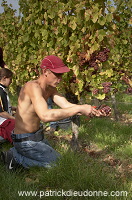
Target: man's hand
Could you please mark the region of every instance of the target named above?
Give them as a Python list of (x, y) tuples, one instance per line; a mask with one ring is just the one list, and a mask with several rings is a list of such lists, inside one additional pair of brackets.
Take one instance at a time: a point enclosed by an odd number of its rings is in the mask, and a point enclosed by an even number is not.
[(109, 106), (105, 105), (101, 105), (98, 107), (94, 106), (95, 109), (99, 111), (100, 111), (102, 117), (103, 116), (109, 116), (111, 113), (111, 108)]
[(99, 111), (101, 110), (98, 110), (92, 106), (90, 105), (85, 104), (83, 105), (79, 105), (81, 106), (81, 110), (80, 114), (82, 115), (89, 116), (102, 116), (103, 114)]
[(92, 112), (90, 113), (90, 117), (92, 117), (96, 116), (97, 117), (104, 116), (104, 113), (103, 113), (99, 110), (92, 106)]

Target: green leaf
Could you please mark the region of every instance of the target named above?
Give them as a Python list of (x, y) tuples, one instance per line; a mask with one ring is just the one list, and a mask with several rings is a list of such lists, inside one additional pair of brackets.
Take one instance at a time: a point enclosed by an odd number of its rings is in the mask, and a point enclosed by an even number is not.
[(123, 44), (127, 44), (129, 42), (126, 40), (122, 40)]
[(59, 43), (62, 39), (63, 41), (63, 37), (59, 37), (58, 39)]
[(51, 19), (55, 18), (55, 12), (50, 12), (50, 14), (48, 14), (48, 17)]
[(22, 56), (21, 58), (21, 54), (20, 54), (18, 56), (17, 54), (17, 59), (20, 63)]
[(100, 35), (99, 34), (98, 38), (100, 42), (103, 40), (104, 36)]
[(37, 46), (33, 43), (31, 43), (31, 46), (34, 48)]
[(41, 34), (39, 32), (35, 32), (34, 36), (36, 37), (34, 38), (39, 38), (37, 37)]
[(86, 27), (83, 27), (81, 31), (84, 33), (86, 32)]
[(96, 51), (97, 49), (98, 51), (99, 45), (99, 44), (95, 42), (94, 45), (93, 44), (90, 50), (92, 52)]
[(47, 12), (45, 12), (44, 15), (44, 19), (46, 19), (47, 21), (48, 15), (47, 17)]
[(76, 22), (74, 21), (73, 21), (68, 25), (74, 30), (75, 30), (77, 26)]
[(96, 37), (100, 40), (98, 41), (102, 41), (106, 35), (106, 32), (102, 29), (100, 30), (98, 30), (96, 35), (98, 36)]
[(86, 10), (85, 13), (85, 20), (88, 21), (89, 21), (90, 17), (89, 10)]
[(74, 73), (77, 77), (79, 73), (79, 67), (76, 65), (74, 65), (73, 68)]
[(105, 33), (104, 29), (101, 29), (98, 31), (99, 35), (105, 36), (106, 35), (106, 31)]
[(44, 41), (45, 40), (48, 38), (48, 31), (46, 29), (44, 29), (42, 30), (41, 31)]
[(41, 19), (36, 19), (35, 22), (35, 24), (42, 25), (42, 23)]
[(28, 41), (29, 40), (29, 36), (24, 35), (26, 36), (23, 37), (23, 41), (24, 43)]
[(109, 77), (113, 76), (113, 70), (112, 69), (108, 69), (107, 71), (106, 69), (106, 75)]
[(66, 26), (67, 22), (67, 17), (66, 16), (62, 19), (61, 23), (65, 24)]
[(83, 85), (84, 84), (83, 80), (79, 80), (78, 85), (79, 91), (82, 91)]
[(29, 16), (25, 18), (25, 21), (29, 21), (30, 20), (32, 15), (30, 13)]
[(108, 0), (107, 5), (111, 5), (111, 1), (109, 1)]
[(79, 49), (80, 47), (80, 41), (78, 40), (77, 39), (75, 45), (76, 49)]
[(102, 26), (106, 23), (106, 18), (102, 16), (98, 19), (98, 23)]
[(108, 8), (109, 12), (113, 12), (112, 13), (114, 12), (116, 8), (113, 6), (112, 6)]
[(106, 19), (107, 22), (111, 22), (113, 18), (113, 16), (110, 12), (110, 14), (107, 14)]
[(95, 14), (91, 17), (93, 17), (92, 20), (95, 24), (98, 19), (98, 13)]
[(105, 94), (99, 94), (95, 96), (97, 97), (96, 98), (100, 100), (103, 100), (105, 98)]

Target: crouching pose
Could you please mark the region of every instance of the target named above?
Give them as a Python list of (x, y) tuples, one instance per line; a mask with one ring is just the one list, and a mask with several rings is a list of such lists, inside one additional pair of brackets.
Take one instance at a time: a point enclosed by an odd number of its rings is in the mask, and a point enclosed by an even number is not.
[[(58, 56), (51, 55), (44, 58), (41, 63), (41, 73), (37, 80), (30, 81), (25, 84), (22, 88), (18, 100), (18, 107), (16, 113), (16, 118), (14, 134), (12, 136), (14, 147), (6, 152), (2, 152), (2, 157), (8, 169), (14, 169), (18, 164), (23, 166), (24, 168), (28, 168), (32, 166), (50, 167), (60, 158), (60, 154), (53, 149), (49, 144), (43, 137), (42, 129), (40, 131), (40, 121), (46, 122), (56, 121), (70, 117), (78, 114), (88, 116), (91, 114), (98, 116), (102, 115), (101, 113), (90, 105), (79, 105), (73, 104), (67, 101), (63, 96), (58, 93), (56, 88), (62, 79), (63, 73), (69, 72), (69, 69)], [(59, 109), (48, 109), (47, 101), (50, 96), (55, 103), (61, 108)]]

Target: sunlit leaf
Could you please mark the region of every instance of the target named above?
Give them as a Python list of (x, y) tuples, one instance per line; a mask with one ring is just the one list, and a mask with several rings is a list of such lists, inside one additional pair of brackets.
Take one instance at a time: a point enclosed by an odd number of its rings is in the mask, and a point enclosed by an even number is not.
[(98, 13), (96, 14), (94, 14), (92, 18), (92, 20), (95, 24), (98, 19)]
[(103, 17), (101, 17), (98, 19), (98, 23), (103, 26), (105, 24), (106, 20), (106, 18), (102, 16)]

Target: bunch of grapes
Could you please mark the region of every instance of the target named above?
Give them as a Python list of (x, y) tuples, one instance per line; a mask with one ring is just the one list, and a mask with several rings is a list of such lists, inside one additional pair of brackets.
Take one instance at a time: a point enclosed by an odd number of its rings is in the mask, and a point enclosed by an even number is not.
[(109, 87), (113, 84), (110, 82), (105, 82), (101, 84), (103, 85), (101, 86), (105, 87)]
[(80, 53), (78, 54), (79, 56), (80, 64), (79, 62), (80, 66), (86, 65), (84, 66), (87, 66), (89, 69), (90, 67), (94, 68), (95, 71), (99, 70), (98, 69), (98, 62), (103, 62), (107, 61), (108, 57), (108, 55), (110, 51), (108, 48), (104, 48), (104, 49), (98, 52), (94, 52), (90, 57), (90, 59), (88, 59), (85, 52)]
[(95, 68), (94, 69), (96, 72), (98, 69), (98, 63), (94, 60), (90, 60), (89, 63), (89, 67)]
[(109, 106), (105, 106), (100, 110), (103, 114), (104, 112), (107, 116), (108, 115), (111, 113), (111, 108)]
[(92, 93), (94, 94), (92, 95), (95, 95), (99, 93), (99, 89), (95, 89), (97, 88), (93, 89)]
[(103, 87), (103, 92), (104, 94), (108, 94), (110, 92), (110, 88), (109, 87), (105, 87), (104, 89)]
[(109, 115), (111, 112), (111, 108), (109, 106), (102, 104), (104, 105), (100, 105), (100, 106), (95, 109), (97, 109), (101, 112), (107, 114), (105, 115)]
[(97, 52), (96, 58), (98, 61), (103, 62), (107, 61), (108, 59), (108, 55), (110, 51), (108, 48), (106, 48), (102, 50), (98, 53)]
[(132, 87), (128, 87), (126, 90), (127, 95), (128, 94), (132, 94)]
[(110, 86), (113, 84), (110, 82), (104, 82), (103, 84), (102, 82), (103, 89), (103, 93), (108, 94), (110, 91)]

